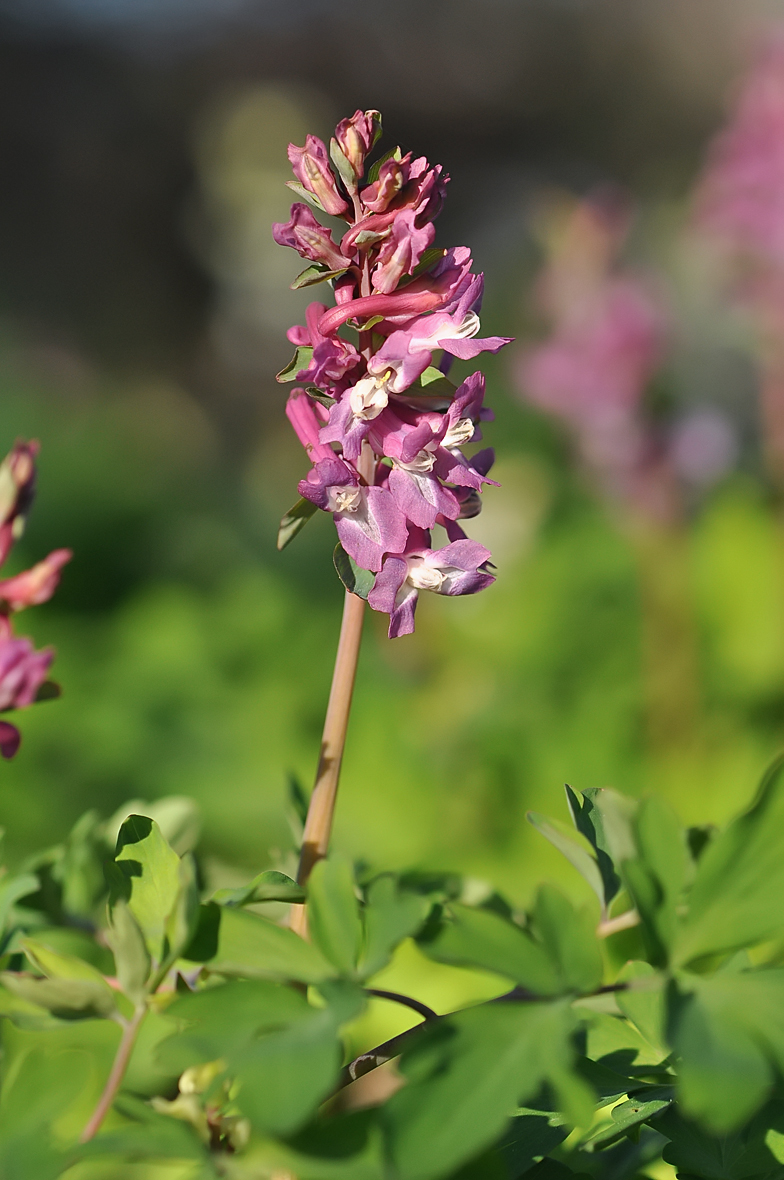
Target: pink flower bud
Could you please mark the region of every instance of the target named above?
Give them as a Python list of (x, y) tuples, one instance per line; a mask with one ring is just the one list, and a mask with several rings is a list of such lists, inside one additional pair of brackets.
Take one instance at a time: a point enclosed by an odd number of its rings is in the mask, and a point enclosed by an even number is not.
[(306, 190), (314, 195), (328, 214), (338, 216), (344, 214), (348, 209), (348, 205), (338, 191), (336, 181), (329, 164), (326, 147), (318, 137), (308, 135), (304, 149), (289, 143), (288, 154), (295, 175)]
[(14, 577), (0, 581), (0, 599), (8, 604), (11, 610), (16, 611), (34, 605), (38, 605), (47, 601), (52, 597), (59, 583), (61, 569), (72, 558), (72, 551), (68, 549), (59, 549), (54, 551), (46, 558), (28, 570)]
[(276, 243), (293, 248), (304, 258), (314, 262), (324, 263), (332, 270), (340, 270), (347, 267), (348, 263), (333, 240), (331, 232), (320, 224), (305, 204), (296, 203), (291, 206), (291, 217), (289, 223), (273, 223), (272, 236)]
[(364, 111), (357, 110), (351, 118), (342, 120), (336, 127), (335, 137), (343, 153), (351, 165), (358, 179), (363, 176), (365, 158), (380, 134), (381, 126), (381, 114), (375, 110)]
[(376, 213), (383, 213), (402, 190), (408, 175), (409, 154), (401, 160), (390, 158), (381, 166), (377, 180), (362, 192), (362, 201), (365, 207)]
[(26, 518), (34, 498), (36, 473), (35, 460), (39, 447), (37, 440), (28, 443), (18, 441), (0, 466), (0, 565), (4, 562), (14, 541), (22, 534)]

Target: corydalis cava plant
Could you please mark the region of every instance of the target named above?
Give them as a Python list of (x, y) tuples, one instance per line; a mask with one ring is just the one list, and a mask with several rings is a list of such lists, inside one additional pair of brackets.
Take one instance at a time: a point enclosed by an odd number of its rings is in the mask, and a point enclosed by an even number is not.
[[(276, 242), (294, 248), (309, 264), (292, 286), (331, 282), (335, 306), (313, 301), (307, 309), (305, 326), (294, 326), (287, 335), (298, 351), (278, 380), (298, 382), (288, 399), (287, 414), (313, 465), (298, 487), (303, 500), (283, 520), (279, 544), (282, 548), (317, 508), (332, 514), (343, 553), (336, 552), (336, 566), (348, 588), (390, 616), (389, 635), (393, 638), (413, 632), (417, 596), (422, 589), (448, 595), (474, 594), (495, 580), (489, 570), (490, 551), (467, 537), (458, 521), (476, 515), (494, 456), (489, 448), (467, 457), (462, 448), (481, 439), (479, 422), (493, 416), (483, 405), (484, 377), (478, 370), (456, 387), (446, 376), (453, 358), (472, 360), (484, 351), (497, 352), (508, 339), (479, 337), (483, 276), (472, 272), (471, 252), (465, 247), (436, 248), (434, 221), (443, 204), (448, 178), (440, 167), (395, 147), (366, 171), (366, 161), (381, 132), (380, 115), (375, 111), (358, 112), (338, 125), (328, 153), (323, 141), (308, 135), (304, 148), (290, 145), (289, 156), (297, 179), (289, 185), (309, 203), (292, 204), (290, 221), (272, 226)], [(340, 218), (347, 225), (339, 242), (310, 209)], [(432, 529), (442, 527), (446, 544), (434, 544)]]

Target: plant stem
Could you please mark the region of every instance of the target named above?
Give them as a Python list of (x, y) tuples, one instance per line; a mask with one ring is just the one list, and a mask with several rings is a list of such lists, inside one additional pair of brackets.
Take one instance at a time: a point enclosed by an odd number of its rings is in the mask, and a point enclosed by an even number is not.
[[(328, 849), (360, 646), (365, 605), (364, 599), (346, 591), (342, 622), (315, 783), (311, 797), (304, 832), (297, 880), (300, 885), (305, 885), (314, 865), (326, 855)], [(292, 915), (292, 928), (299, 933), (304, 933), (305, 906), (295, 906)]]
[(92, 1139), (99, 1129), (114, 1100), (124, 1077), (139, 1029), (146, 1014), (146, 1006), (136, 1009), (132, 1018), (124, 1025), (122, 1035), (107, 1082), (93, 1113), (85, 1127), (80, 1138), (80, 1143), (85, 1143)]

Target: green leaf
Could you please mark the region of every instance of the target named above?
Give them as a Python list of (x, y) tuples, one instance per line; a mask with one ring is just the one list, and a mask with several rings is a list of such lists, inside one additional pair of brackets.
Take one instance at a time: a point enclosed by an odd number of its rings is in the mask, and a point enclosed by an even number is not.
[(283, 1135), (291, 1133), (304, 1123), (335, 1087), (342, 1061), (342, 1051), (333, 1014), (326, 1009), (316, 1012), (284, 1029), (256, 1039), (231, 1060), (230, 1065), (239, 1087), (237, 1103), (258, 1132)]
[(46, 701), (57, 699), (62, 695), (62, 689), (59, 683), (52, 680), (46, 680), (41, 683), (36, 692), (34, 703), (40, 703)]
[(590, 1144), (592, 1149), (604, 1149), (626, 1137), (652, 1118), (664, 1111), (673, 1101), (672, 1096), (651, 1097), (647, 1093), (620, 1103), (611, 1110), (611, 1123), (600, 1128), (584, 1140), (583, 1144)]
[(780, 1177), (781, 1169), (776, 1165), (781, 1162), (776, 1152), (777, 1139), (784, 1128), (784, 1107), (781, 1102), (771, 1102), (741, 1131), (725, 1136), (710, 1134), (684, 1117), (677, 1104), (671, 1106), (653, 1120), (651, 1125), (670, 1140), (663, 1150), (663, 1160), (676, 1168), (679, 1175), (699, 1177), (705, 1180), (746, 1180), (750, 1177)]
[(299, 181), (287, 181), (286, 184), (295, 194), (318, 211), (322, 212), (326, 212), (319, 198), (308, 190)]
[(311, 935), (316, 945), (341, 974), (350, 976), (355, 973), (361, 946), (362, 928), (352, 869), (348, 862), (334, 857), (319, 861), (313, 869), (308, 882), (308, 922)]
[(438, 247), (430, 247), (424, 251), (420, 258), (419, 262), (412, 273), (412, 279), (418, 277), (426, 272), (437, 262), (446, 256), (446, 249)]
[(279, 926), (264, 918), (241, 909), (224, 908), (221, 913), (217, 953), (208, 963), (210, 970), (226, 975), (262, 979), (296, 980), (305, 983), (317, 983), (335, 976), (335, 969), (314, 945), (306, 942), (292, 931)]
[[(376, 315), (369, 318), (360, 324), (358, 326), (357, 330), (361, 332), (364, 331), (369, 331), (375, 326), (383, 321), (384, 317), (383, 315)], [(363, 235), (361, 233), (359, 237), (360, 239)]]
[[(79, 1159), (89, 1159), (118, 1156), (118, 1172), (126, 1163), (144, 1160), (207, 1160), (207, 1155), (193, 1128), (179, 1119), (163, 1115), (156, 1115), (151, 1111), (154, 1117), (124, 1126), (102, 1131), (90, 1142), (79, 1147), (77, 1153)], [(203, 1175), (214, 1175), (210, 1172)]]
[(119, 898), (110, 911), (107, 939), (114, 955), (117, 979), (123, 991), (134, 1003), (138, 1003), (144, 996), (151, 966), (149, 956), (141, 929), (125, 901)]
[(293, 290), (309, 287), (345, 274), (348, 267), (333, 270), (320, 263), (312, 263), (301, 272), (289, 286)]
[(102, 987), (113, 1004), (114, 994), (101, 973), (92, 964), (77, 956), (65, 954), (50, 947), (41, 941), (28, 937), (21, 941), (21, 948), (35, 967), (50, 979), (86, 980)]
[(10, 876), (0, 880), (0, 932), (4, 930), (8, 922), (12, 907), (21, 899), (37, 892), (39, 888), (39, 882), (37, 877), (30, 873), (25, 873), (18, 876)]
[(42, 1044), (28, 1051), (6, 1078), (0, 1096), (0, 1175), (5, 1180), (56, 1180), (66, 1165), (66, 1154), (55, 1136), (55, 1130), (67, 1117), (73, 1108), (81, 1105), (83, 1091), (91, 1085), (93, 1064), (87, 1054), (76, 1050), (56, 1051)]
[(585, 879), (596, 894), (602, 906), (606, 908), (607, 902), (604, 879), (600, 870), (595, 856), (591, 853), (588, 841), (578, 832), (576, 836), (563, 830), (558, 823), (530, 810), (526, 816), (529, 823), (558, 849)]
[(531, 918), (536, 934), (556, 967), (560, 983), (559, 990), (586, 993), (597, 989), (602, 982), (603, 966), (601, 952), (595, 929), (595, 923), (588, 909), (575, 907), (570, 900), (553, 887), (546, 885), (539, 889)]
[(276, 380), (280, 383), (286, 383), (296, 380), (296, 376), (299, 371), (308, 368), (312, 359), (313, 352), (313, 348), (309, 346), (298, 346), (292, 359), (287, 366), (276, 375)]
[(186, 796), (165, 796), (152, 802), (139, 799), (127, 801), (105, 825), (108, 838), (114, 850), (122, 825), (132, 814), (140, 815), (155, 821), (160, 829), (164, 839), (180, 857), (194, 850), (199, 838), (201, 825), (200, 811), (194, 800)]
[(779, 759), (766, 774), (753, 806), (711, 841), (701, 854), (690, 895), (688, 915), (681, 929), (674, 952), (675, 963), (685, 965), (708, 955), (721, 953), (752, 945), (781, 932), (784, 927), (784, 858), (781, 846), (781, 833), (784, 829), (784, 760)]
[(130, 910), (142, 930), (150, 955), (156, 964), (161, 964), (167, 951), (166, 929), (168, 920), (178, 902), (182, 886), (179, 857), (165, 841), (158, 825), (147, 817), (132, 815), (124, 822), (119, 833), (115, 860), (116, 870), (112, 901), (119, 897), (127, 901)]
[(277, 536), (277, 550), (282, 551), (290, 543), (317, 511), (317, 505), (302, 496), (286, 513), (281, 520)]
[(398, 161), (402, 159), (402, 154), (399, 146), (395, 146), (383, 154), (372, 164), (368, 172), (367, 177), (368, 184), (374, 184), (378, 179), (381, 167), (387, 160), (394, 157)]
[(358, 566), (353, 559), (346, 553), (341, 544), (338, 543), (332, 556), (336, 571), (347, 591), (353, 593), (366, 600), (375, 582), (375, 574)]
[(648, 798), (641, 803), (634, 824), (638, 855), (623, 862), (622, 876), (641, 919), (642, 934), (652, 963), (660, 966), (667, 962), (670, 948), (675, 940), (678, 924), (677, 913), (687, 875), (688, 857), (685, 834), (672, 810), (659, 798)]
[(364, 940), (359, 965), (361, 977), (367, 978), (375, 974), (387, 964), (396, 946), (405, 938), (416, 933), (430, 910), (430, 903), (425, 897), (400, 888), (395, 877), (389, 873), (375, 879), (369, 886), (366, 893), (367, 901), (363, 914)]
[(668, 1037), (679, 1059), (680, 1099), (684, 1113), (715, 1133), (732, 1132), (756, 1112), (767, 1097), (775, 1075), (784, 1071), (784, 967), (752, 971), (724, 971), (708, 977), (682, 975), (670, 988)]
[(626, 991), (616, 992), (616, 1002), (624, 1016), (630, 1021), (662, 1059), (668, 1052), (665, 1040), (664, 979), (649, 963), (641, 961), (627, 962), (616, 980), (620, 983), (629, 982), (637, 985)]
[(605, 903), (607, 907), (620, 890), (621, 884), (617, 869), (623, 861), (634, 856), (636, 851), (631, 824), (637, 805), (634, 801), (608, 788), (586, 790), (578, 794), (567, 785), (565, 789), (570, 812), (576, 828), (589, 842), (594, 849), (604, 885)]
[(631, 1083), (628, 1079), (630, 1075), (650, 1074), (652, 1066), (658, 1066), (667, 1055), (666, 1049), (654, 1048), (631, 1022), (609, 1013), (594, 1013), (589, 1020), (586, 1051), (589, 1057), (627, 1080), (622, 1084), (626, 1093)]
[(231, 1059), (243, 1050), (250, 1040), (308, 1017), (313, 1011), (303, 994), (292, 988), (268, 981), (248, 980), (233, 980), (203, 990), (183, 995), (172, 1002), (166, 1014), (183, 1025), (181, 1030), (161, 1041), (157, 1048), (157, 1060), (165, 1068), (179, 1074), (191, 1066), (213, 1061), (220, 1058)]
[(518, 1180), (534, 1163), (538, 1158), (546, 1155), (567, 1138), (568, 1128), (558, 1123), (553, 1125), (550, 1113), (527, 1108), (520, 1108), (510, 1122), (499, 1144), (499, 1149), (506, 1162), (511, 1180)]
[(330, 141), (330, 158), (341, 179), (350, 191), (352, 190), (356, 191), (357, 183), (357, 177), (353, 167), (348, 159), (345, 155), (336, 139), (333, 136)]
[(399, 1180), (428, 1180), (445, 1175), (496, 1141), (517, 1103), (534, 1096), (545, 1082), (551, 1084), (566, 1107), (567, 1119), (586, 1126), (593, 1116), (593, 1095), (573, 1071), (572, 1031), (576, 1020), (566, 1002), (521, 1004), (507, 1002), (467, 1009), (420, 1036), (415, 1048), (403, 1055), (400, 1067), (409, 1082), (381, 1108), (392, 1159)]
[(524, 931), (495, 913), (452, 903), (448, 911), (449, 916), (433, 940), (420, 940), (419, 946), (427, 956), (437, 961), (462, 966), (477, 967), (502, 975), (538, 995), (552, 995), (557, 993), (560, 983), (556, 969), (543, 947), (534, 942)]
[(0, 981), (7, 990), (19, 998), (46, 1010), (63, 1019), (87, 1019), (95, 1017), (113, 1017), (117, 1014), (115, 997), (104, 981), (100, 983), (87, 979), (64, 979), (34, 978), (11, 972), (1, 972)]
[(217, 890), (213, 895), (212, 900), (223, 906), (235, 907), (270, 901), (296, 903), (304, 902), (307, 895), (306, 890), (285, 874), (272, 870), (262, 872), (246, 885), (238, 888), (225, 888)]

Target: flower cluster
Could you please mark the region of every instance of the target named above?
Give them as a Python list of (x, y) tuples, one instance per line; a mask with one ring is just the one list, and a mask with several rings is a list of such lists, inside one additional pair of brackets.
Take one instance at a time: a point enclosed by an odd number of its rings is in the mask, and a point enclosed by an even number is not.
[[(471, 360), (484, 351), (498, 352), (507, 338), (478, 338), (483, 275), (473, 273), (470, 251), (466, 247), (434, 248), (434, 220), (443, 204), (448, 178), (440, 167), (395, 148), (366, 172), (366, 161), (381, 131), (378, 111), (358, 112), (338, 125), (328, 153), (323, 141), (309, 135), (304, 147), (289, 146), (289, 156), (297, 179), (289, 186), (309, 204), (294, 203), (289, 222), (273, 225), (274, 240), (295, 249), (310, 264), (292, 286), (331, 281), (335, 302), (332, 308), (316, 301), (308, 306), (305, 325), (292, 328), (287, 335), (297, 349), (294, 361), (278, 378), (300, 382), (288, 399), (287, 414), (314, 466), (298, 487), (303, 498), (333, 516), (341, 546), (359, 568), (377, 576), (367, 596), (371, 608), (390, 614), (390, 637), (411, 633), (418, 592), (423, 589), (451, 595), (474, 593), (492, 583), (488, 549), (468, 539), (457, 521), (476, 515), (494, 453), (489, 448), (467, 458), (461, 447), (482, 438), (478, 424), (492, 416), (483, 406), (484, 377), (476, 371), (457, 387), (446, 378), (452, 359)], [(308, 206), (348, 223), (338, 242)], [(431, 531), (437, 524), (445, 530), (449, 544), (433, 549)]]
[[(27, 571), (0, 581), (0, 713), (28, 706), (37, 700), (57, 694), (59, 690), (45, 679), (55, 653), (50, 647), (36, 652), (30, 639), (13, 636), (11, 614), (30, 606), (41, 604), (50, 598), (58, 585), (61, 569), (71, 558), (70, 550), (58, 549)], [(35, 491), (37, 442), (18, 442), (0, 466), (0, 567), (4, 564), (14, 543), (22, 534)], [(21, 739), (18, 729), (8, 721), (0, 720), (0, 754), (9, 759), (17, 752)]]
[(549, 236), (549, 258), (537, 282), (537, 304), (553, 327), (547, 339), (521, 353), (517, 375), (520, 392), (528, 400), (562, 419), (574, 434), (582, 459), (614, 499), (652, 519), (667, 520), (679, 515), (680, 481), (699, 489), (720, 477), (734, 459), (734, 439), (727, 421), (716, 411), (703, 408), (675, 423), (652, 422), (644, 403), (647, 387), (664, 360), (669, 318), (662, 297), (648, 278), (618, 266), (617, 258), (629, 230), (629, 211), (616, 194), (602, 191), (562, 208)]

